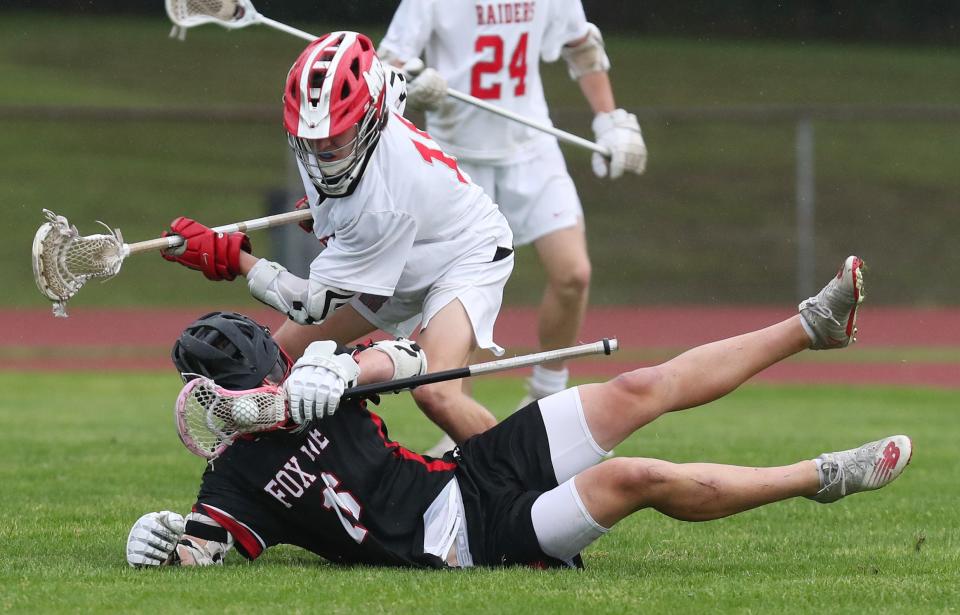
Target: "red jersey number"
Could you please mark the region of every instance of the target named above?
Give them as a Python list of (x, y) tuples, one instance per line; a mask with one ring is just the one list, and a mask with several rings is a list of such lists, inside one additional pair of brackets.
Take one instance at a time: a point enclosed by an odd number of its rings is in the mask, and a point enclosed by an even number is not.
[[(501, 83), (496, 81), (487, 86), (483, 86), (483, 75), (499, 74), (504, 66), (504, 41), (499, 35), (484, 35), (477, 38), (474, 48), (476, 53), (484, 53), (488, 50), (492, 50), (492, 59), (478, 62), (471, 68), (471, 95), (481, 99), (501, 99)], [(508, 77), (515, 81), (513, 96), (523, 96), (525, 92), (525, 80), (527, 72), (527, 49), (528, 33), (523, 32), (511, 56), (508, 66)]]
[[(446, 154), (437, 147), (432, 147), (428, 144), (416, 139), (411, 139), (411, 141), (424, 161), (432, 165), (434, 160), (438, 161), (452, 170), (456, 175), (459, 182), (466, 184), (468, 183), (458, 167), (457, 162), (455, 158)], [(430, 144), (435, 144), (427, 132), (419, 129), (411, 122), (399, 114), (393, 116), (409, 129), (421, 137), (429, 141)]]

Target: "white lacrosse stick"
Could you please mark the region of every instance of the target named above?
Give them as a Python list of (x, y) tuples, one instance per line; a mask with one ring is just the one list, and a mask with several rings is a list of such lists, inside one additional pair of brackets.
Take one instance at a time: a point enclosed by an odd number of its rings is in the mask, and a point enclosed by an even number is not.
[[(53, 314), (58, 317), (66, 317), (66, 302), (76, 294), (88, 280), (95, 278), (110, 278), (118, 273), (124, 259), (130, 255), (153, 250), (160, 250), (183, 245), (182, 237), (174, 235), (131, 244), (124, 243), (121, 233), (100, 222), (107, 230), (106, 234), (81, 236), (75, 226), (70, 224), (66, 218), (44, 209), (44, 213), (48, 220), (37, 230), (32, 247), (32, 259), (34, 276), (38, 289), (53, 302)], [(303, 221), (311, 217), (310, 211), (305, 209), (255, 219), (214, 228), (214, 231), (224, 233), (253, 231)]]
[[(286, 390), (275, 386), (267, 386), (241, 391), (232, 391), (219, 386), (211, 379), (197, 376), (183, 387), (176, 401), (175, 412), (178, 433), (182, 442), (193, 453), (208, 460), (217, 458), (240, 435), (290, 428)], [(380, 393), (394, 393), (432, 383), (497, 372), (563, 359), (568, 359), (597, 354), (610, 354), (618, 349), (617, 338), (605, 339), (597, 342), (514, 357), (401, 379), (352, 387), (345, 390), (341, 399), (370, 397)]]
[[(237, 29), (256, 24), (262, 24), (308, 41), (317, 40), (315, 36), (264, 16), (258, 13), (250, 0), (165, 0), (167, 14), (175, 26), (172, 36), (176, 34), (177, 27), (181, 28), (179, 38), (183, 39), (186, 29), (208, 23), (214, 23), (229, 29)], [(560, 140), (589, 150), (610, 158), (611, 154), (610, 149), (589, 140), (561, 130), (547, 124), (543, 124), (494, 105), (471, 95), (448, 88), (447, 95), (453, 98), (508, 119), (552, 135)], [(423, 69), (412, 62), (403, 68), (414, 76)]]
[[(178, 36), (182, 39), (187, 28), (210, 23), (214, 23), (229, 29), (237, 29), (256, 24), (262, 24), (312, 42), (316, 37), (261, 15), (249, 0), (166, 0), (165, 4), (167, 13), (171, 21), (182, 29)], [(170, 36), (178, 35), (175, 27)]]
[(196, 377), (184, 386), (177, 398), (175, 412), (178, 433), (182, 442), (192, 453), (207, 459), (216, 459), (239, 435), (276, 430), (283, 426), (288, 418), (286, 394), (275, 386), (267, 386), (241, 391), (233, 391), (222, 388), (206, 377)]

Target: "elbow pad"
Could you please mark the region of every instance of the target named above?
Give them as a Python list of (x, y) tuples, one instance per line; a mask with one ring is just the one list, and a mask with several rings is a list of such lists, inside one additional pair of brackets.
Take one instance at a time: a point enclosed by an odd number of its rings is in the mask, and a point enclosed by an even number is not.
[(572, 80), (576, 81), (584, 75), (595, 72), (607, 72), (610, 68), (610, 62), (605, 50), (602, 36), (598, 28), (593, 23), (588, 23), (588, 28), (585, 40), (578, 45), (572, 47), (564, 46), (561, 50), (561, 55), (567, 64), (569, 74)]
[(248, 287), (253, 297), (271, 307), (285, 314), (292, 320), (302, 325), (315, 324), (323, 321), (336, 309), (349, 302), (356, 293), (340, 289), (300, 278), (291, 274), (281, 265), (261, 258), (248, 273)]

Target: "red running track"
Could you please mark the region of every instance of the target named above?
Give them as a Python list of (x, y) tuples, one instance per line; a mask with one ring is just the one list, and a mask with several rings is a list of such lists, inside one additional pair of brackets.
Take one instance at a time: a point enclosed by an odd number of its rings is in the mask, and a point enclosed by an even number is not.
[[(94, 310), (74, 309), (68, 319), (54, 319), (48, 309), (0, 309), (0, 370), (34, 369), (65, 370), (73, 369), (118, 370), (164, 369), (170, 367), (168, 349), (183, 327), (205, 311), (201, 309), (134, 310), (126, 309)], [(606, 307), (590, 309), (580, 336), (584, 342), (606, 337), (618, 337), (624, 350), (660, 349), (682, 349), (769, 325), (796, 312), (794, 307)], [(960, 387), (960, 363), (910, 362), (898, 361), (893, 351), (891, 361), (878, 363), (787, 361), (763, 373), (759, 379), (782, 382), (814, 382), (873, 383)], [(860, 313), (858, 348), (960, 348), (960, 309), (922, 309), (872, 307)], [(511, 308), (501, 312), (496, 331), (498, 344), (526, 353), (536, 346), (536, 311), (532, 308)], [(639, 365), (612, 358), (581, 361), (571, 367), (576, 376), (605, 377)], [(284, 319), (270, 310), (254, 310), (247, 313), (271, 327), (278, 327)], [(110, 348), (123, 349), (116, 358), (108, 356)]]

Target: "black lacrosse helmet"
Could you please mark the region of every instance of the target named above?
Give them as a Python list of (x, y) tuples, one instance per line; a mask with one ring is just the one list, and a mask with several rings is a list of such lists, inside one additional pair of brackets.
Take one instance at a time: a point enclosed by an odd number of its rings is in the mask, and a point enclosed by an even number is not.
[(211, 379), (219, 385), (229, 390), (246, 390), (269, 384), (279, 385), (285, 378), (291, 363), (290, 359), (274, 340), (267, 329), (246, 316), (232, 312), (211, 312), (199, 318), (185, 329), (173, 346), (171, 357), (176, 368), (188, 381), (192, 375), (200, 375)]

